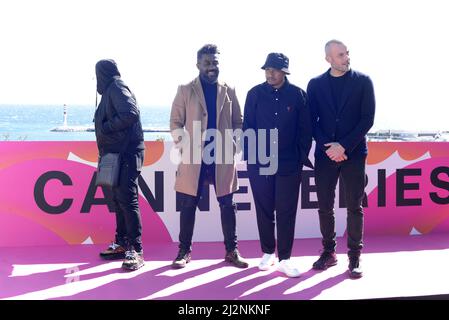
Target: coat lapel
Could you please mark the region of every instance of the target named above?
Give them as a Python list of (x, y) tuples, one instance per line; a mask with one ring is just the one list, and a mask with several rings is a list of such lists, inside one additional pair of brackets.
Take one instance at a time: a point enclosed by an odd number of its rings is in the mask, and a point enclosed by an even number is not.
[(193, 89), (198, 98), (198, 100), (200, 104), (203, 109), (203, 112), (207, 113), (207, 107), (205, 99), (204, 94), (199, 77), (198, 77), (194, 79), (193, 84)]
[(220, 117), (224, 104), (227, 92), (227, 86), (225, 86), (225, 84), (218, 83), (217, 88), (217, 128), (218, 126)]

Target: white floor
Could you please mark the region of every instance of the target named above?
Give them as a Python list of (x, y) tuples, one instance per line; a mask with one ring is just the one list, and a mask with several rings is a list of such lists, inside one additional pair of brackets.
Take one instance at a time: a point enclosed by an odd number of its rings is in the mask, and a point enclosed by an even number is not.
[(188, 300), (343, 300), (440, 295), (449, 294), (449, 241), (441, 235), (437, 236), (401, 237), (370, 240), (362, 256), (364, 275), (361, 279), (353, 280), (347, 276), (348, 259), (344, 252), (338, 251), (338, 265), (321, 272), (312, 270), (311, 266), (317, 258), (318, 239), (296, 240), (292, 260), (303, 274), (298, 278), (287, 278), (274, 267), (268, 271), (259, 271), (257, 267), (261, 256), (258, 241), (245, 241), (240, 243), (240, 252), (249, 259), (249, 269), (237, 269), (223, 262), (224, 251), (222, 243), (203, 243), (194, 245), (193, 260), (184, 269), (174, 270), (169, 267), (177, 249), (176, 244), (147, 245), (145, 251), (146, 265), (137, 271), (127, 272), (120, 269), (121, 261), (103, 261), (98, 258), (99, 245), (62, 246), (49, 248), (2, 248), (0, 259), (0, 299), (24, 299), (31, 300), (54, 299), (94, 299), (149, 300), (153, 299)]

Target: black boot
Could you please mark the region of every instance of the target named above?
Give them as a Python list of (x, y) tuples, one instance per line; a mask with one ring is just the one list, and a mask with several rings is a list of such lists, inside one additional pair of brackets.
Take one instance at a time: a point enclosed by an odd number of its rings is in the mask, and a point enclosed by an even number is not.
[(234, 203), (230, 205), (220, 205), (221, 219), (222, 229), (224, 237), (224, 242), (227, 252), (231, 252), (237, 247), (236, 224), (236, 213), (237, 211), (236, 206)]
[(247, 261), (242, 257), (237, 249), (232, 250), (234, 251), (230, 251), (226, 253), (225, 257), (225, 261), (230, 263), (236, 267), (241, 268), (247, 268), (249, 265)]
[(231, 205), (220, 205), (221, 217), (222, 228), (224, 237), (224, 242), (226, 249), (225, 261), (226, 261), (239, 268), (247, 268), (248, 264), (241, 256), (237, 248), (236, 223), (236, 204), (232, 203)]

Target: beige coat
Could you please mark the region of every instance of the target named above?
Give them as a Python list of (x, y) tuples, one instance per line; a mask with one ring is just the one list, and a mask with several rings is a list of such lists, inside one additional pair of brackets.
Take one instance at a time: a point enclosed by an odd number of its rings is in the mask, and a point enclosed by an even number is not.
[[(188, 84), (179, 86), (177, 93), (172, 105), (170, 120), (170, 128), (176, 146), (180, 149), (182, 160), (178, 167), (176, 174), (175, 190), (196, 197), (201, 166), (201, 159), (204, 149), (204, 139), (194, 139), (194, 128), (197, 127), (197, 136), (204, 133), (207, 128), (208, 114), (205, 99), (199, 77)], [(222, 163), (216, 163), (216, 196), (223, 196), (235, 192), (238, 188), (238, 183), (235, 163), (233, 159), (236, 149), (236, 140), (231, 138), (233, 130), (242, 128), (242, 114), (235, 90), (226, 84), (218, 83), (217, 98), (217, 131), (221, 134), (222, 148), (217, 147), (216, 152), (217, 158), (222, 158)], [(229, 161), (225, 162), (225, 140), (228, 140), (227, 157)], [(229, 144), (231, 144), (231, 152), (229, 152)]]

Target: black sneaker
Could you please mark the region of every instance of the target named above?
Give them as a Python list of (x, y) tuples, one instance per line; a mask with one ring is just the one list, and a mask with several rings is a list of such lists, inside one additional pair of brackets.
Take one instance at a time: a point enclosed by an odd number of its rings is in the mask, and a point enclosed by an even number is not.
[(230, 263), (236, 267), (241, 268), (247, 268), (248, 266), (248, 264), (244, 258), (242, 258), (238, 250), (236, 249), (232, 251), (226, 253), (225, 257), (225, 261), (229, 262)]
[(321, 254), (319, 258), (313, 265), (313, 269), (318, 270), (325, 270), (329, 267), (334, 266), (337, 264), (337, 257), (335, 251), (328, 251), (324, 250)]
[(122, 268), (128, 270), (137, 270), (143, 266), (144, 266), (143, 252), (137, 252), (134, 250), (128, 250), (130, 251), (126, 251), (125, 258), (122, 264)]
[(124, 259), (125, 257), (125, 253), (126, 251), (124, 247), (118, 244), (113, 242), (107, 249), (99, 253), (100, 257), (106, 260)]
[(191, 259), (191, 256), (190, 251), (187, 251), (183, 249), (178, 250), (178, 254), (174, 261), (172, 263), (172, 268), (176, 269), (180, 269), (185, 267), (187, 263), (189, 263)]
[(357, 279), (362, 277), (363, 276), (363, 272), (361, 267), (360, 264), (360, 257), (358, 256), (350, 256), (349, 259), (349, 264), (348, 269), (349, 277), (353, 279)]

